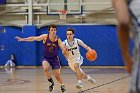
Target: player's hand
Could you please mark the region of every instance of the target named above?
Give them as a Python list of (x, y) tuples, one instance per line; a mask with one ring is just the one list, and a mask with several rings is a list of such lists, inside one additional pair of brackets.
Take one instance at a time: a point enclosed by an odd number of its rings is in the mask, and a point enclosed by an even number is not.
[(131, 56), (128, 54), (124, 56), (126, 67), (127, 70), (130, 75), (132, 71), (132, 66), (133, 64)]
[(128, 62), (127, 63), (126, 68), (129, 74), (131, 74), (132, 70), (132, 63), (131, 59), (126, 61)]
[(87, 51), (88, 51), (95, 50), (93, 49), (89, 47), (88, 46)]
[(62, 51), (63, 55), (67, 58), (69, 54), (68, 49), (67, 47), (64, 47)]
[(15, 38), (19, 41), (23, 41), (23, 39), (17, 36)]
[(66, 47), (64, 47), (62, 52), (63, 54), (67, 54), (68, 52), (68, 48)]

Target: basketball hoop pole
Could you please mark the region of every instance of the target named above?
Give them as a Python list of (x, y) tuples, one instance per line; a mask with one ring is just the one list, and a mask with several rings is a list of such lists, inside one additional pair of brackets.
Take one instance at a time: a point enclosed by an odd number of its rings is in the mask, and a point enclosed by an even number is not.
[(60, 20), (66, 20), (67, 12), (69, 11), (65, 10), (59, 10), (57, 11), (59, 14)]

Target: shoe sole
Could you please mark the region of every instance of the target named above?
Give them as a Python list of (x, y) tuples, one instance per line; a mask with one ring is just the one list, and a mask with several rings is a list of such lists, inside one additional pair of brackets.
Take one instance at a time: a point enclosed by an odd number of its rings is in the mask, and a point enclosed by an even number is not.
[(83, 87), (76, 85), (76, 88), (82, 91), (83, 89)]
[(90, 81), (88, 80), (89, 83), (94, 84), (97, 82), (95, 81)]
[(96, 82), (90, 82), (88, 83), (95, 84), (96, 84)]
[(66, 90), (64, 91), (61, 90), (61, 93), (66, 93)]
[(66, 93), (66, 91), (62, 92), (61, 90), (61, 93)]

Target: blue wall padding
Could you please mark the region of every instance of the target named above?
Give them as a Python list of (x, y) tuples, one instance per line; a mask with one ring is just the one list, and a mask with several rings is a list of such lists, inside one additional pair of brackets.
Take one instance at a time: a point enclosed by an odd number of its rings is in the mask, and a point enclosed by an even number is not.
[[(57, 31), (57, 35), (60, 37), (62, 41), (66, 39), (66, 30), (71, 27), (75, 29), (75, 37), (80, 39), (84, 41), (87, 45), (96, 50), (96, 51), (98, 55), (97, 59), (93, 62), (89, 62), (85, 57), (86, 52), (87, 52), (84, 48), (80, 47), (82, 56), (84, 57), (84, 61), (83, 65), (86, 66), (122, 66), (123, 64), (117, 37), (116, 26), (112, 25), (59, 25)], [(22, 66), (38, 66), (42, 65), (41, 61), (42, 57), (42, 41), (40, 42), (32, 41), (34, 42), (19, 42), (14, 38), (16, 35), (21, 37), (36, 36), (46, 33), (48, 33), (48, 29), (46, 25), (46, 27), (38, 28), (35, 26), (29, 26), (27, 25), (22, 28), (9, 26), (5, 26), (5, 27), (0, 26), (0, 46), (4, 44), (5, 48), (4, 50), (0, 50), (0, 65), (4, 65), (5, 63), (9, 58), (11, 53), (14, 53), (16, 56), (17, 61), (17, 65)], [(67, 62), (61, 52), (61, 49), (59, 52), (59, 56), (61, 61), (61, 65), (63, 66), (67, 66), (68, 65)], [(6, 33), (3, 33), (1, 29), (4, 29), (2, 28), (6, 29)]]
[[(22, 48), (23, 46), (22, 54), (23, 58), (22, 59), (22, 63), (26, 66), (34, 66), (35, 65), (36, 67), (37, 63), (37, 60), (38, 62), (37, 57), (38, 57), (37, 54), (37, 42), (35, 41), (31, 42), (22, 42)], [(25, 38), (31, 36), (37, 36), (37, 27), (35, 26), (24, 26), (23, 29), (23, 37)]]
[[(84, 61), (83, 65), (86, 66), (122, 66), (123, 64), (121, 56), (120, 49), (118, 43), (116, 29), (116, 27), (112, 25), (109, 26), (105, 25), (64, 25), (60, 25), (59, 27), (58, 25), (58, 30), (57, 34), (62, 40), (66, 39), (66, 29), (71, 27), (75, 29), (75, 37), (80, 39), (84, 41), (89, 46), (97, 51), (98, 57), (94, 62), (89, 62), (85, 57), (85, 55), (87, 51), (83, 48), (81, 46), (81, 53), (84, 58), (85, 58)], [(61, 60), (61, 64), (65, 66), (68, 65), (67, 62), (61, 52), (60, 50), (59, 55), (59, 56)], [(44, 27), (39, 30), (40, 34), (47, 33), (48, 33), (47, 28), (48, 27)], [(39, 60), (41, 59), (42, 53), (42, 48), (41, 50), (42, 43), (40, 43), (39, 46), (40, 46), (39, 51)]]
[(0, 0), (0, 4), (6, 4), (6, 0)]
[[(9, 58), (10, 60), (10, 55), (13, 53), (16, 55), (17, 65), (22, 65), (22, 51), (21, 44), (19, 44), (15, 38), (15, 36), (22, 36), (22, 28), (16, 27), (4, 27), (0, 26), (0, 65), (4, 65)], [(3, 51), (1, 46), (4, 46), (4, 50)], [(5, 32), (1, 31), (4, 29), (5, 29)]]

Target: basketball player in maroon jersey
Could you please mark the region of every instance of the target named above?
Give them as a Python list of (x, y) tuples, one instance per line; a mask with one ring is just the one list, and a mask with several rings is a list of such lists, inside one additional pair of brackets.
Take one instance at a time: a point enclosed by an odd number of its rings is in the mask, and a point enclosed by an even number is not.
[(52, 91), (54, 86), (54, 82), (49, 71), (50, 66), (51, 66), (55, 76), (56, 80), (60, 83), (61, 91), (63, 92), (67, 91), (66, 90), (61, 77), (60, 74), (60, 61), (58, 55), (59, 46), (62, 50), (62, 46), (61, 42), (62, 43), (61, 39), (57, 37), (56, 32), (57, 32), (57, 28), (56, 25), (51, 25), (49, 26), (48, 27), (49, 34), (43, 34), (39, 36), (33, 36), (25, 38), (15, 37), (18, 41), (42, 41), (43, 39), (43, 54), (42, 65), (45, 72), (45, 74), (47, 78), (50, 83), (49, 89), (50, 93)]

